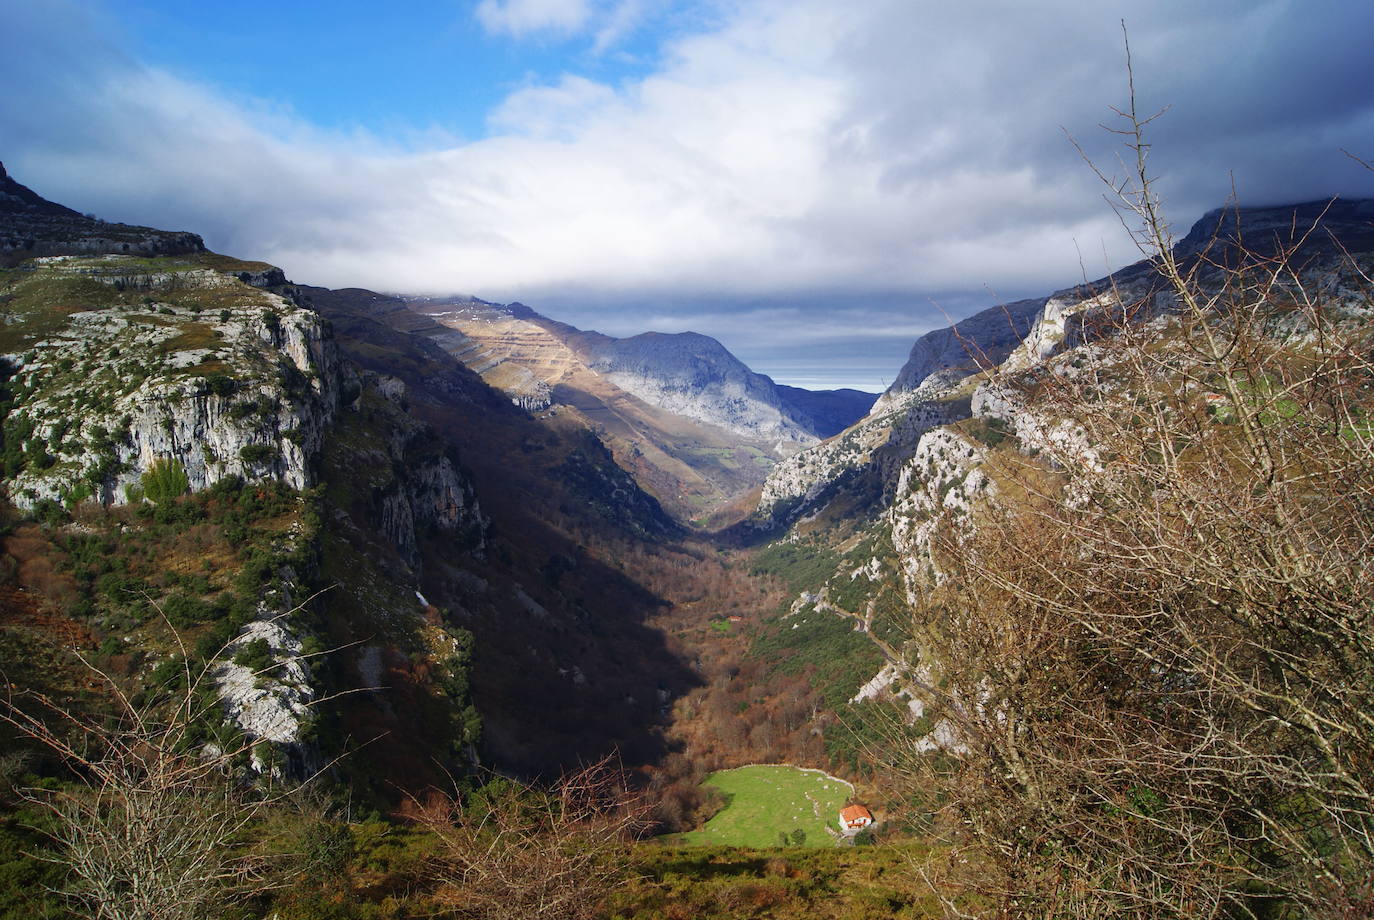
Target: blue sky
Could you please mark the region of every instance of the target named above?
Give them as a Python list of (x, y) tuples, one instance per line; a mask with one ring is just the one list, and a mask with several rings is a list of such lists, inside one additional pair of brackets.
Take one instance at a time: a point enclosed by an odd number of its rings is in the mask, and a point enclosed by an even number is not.
[(15, 177), (51, 199), (108, 219), (200, 232), (214, 250), (276, 262), (299, 282), (522, 301), (556, 318), (613, 334), (690, 329), (716, 336), (756, 369), (794, 385), (879, 387), (894, 377), (916, 336), (983, 307), (1098, 277), (1138, 257), (1066, 132), (1110, 171), (1121, 142), (1098, 128), (1126, 98), (1120, 20), (1128, 19), (1142, 108), (1170, 107), (1154, 129), (1152, 155), (1168, 210), (1181, 231), (1233, 191), (1248, 205), (1374, 193), (1374, 177), (1341, 151), (1374, 156), (1374, 5), (1337, 0), (1040, 0), (1034, 4), (982, 0), (421, 0), (392, 8), (360, 3), (170, 2), (154, 0), (0, 0), (0, 157)]
[(341, 0), (334, 2), (184, 2), (124, 0), (113, 15), (139, 59), (191, 80), (208, 82), (227, 95), (246, 100), (268, 100), (289, 110), (291, 115), (327, 130), (348, 133), (359, 129), (422, 148), (487, 136), (487, 116), (507, 95), (523, 87), (557, 81), (562, 73), (574, 71), (616, 86), (652, 70), (660, 43), (685, 18), (666, 7), (636, 3), (614, 34), (600, 35), (609, 22), (590, 33), (572, 24), (579, 17), (555, 14), (560, 5), (548, 5), (541, 27), (538, 3), (526, 19), (510, 22), (478, 16), (479, 4), (439, 0), (411, 0), (402, 13), (379, 15), (378, 3)]

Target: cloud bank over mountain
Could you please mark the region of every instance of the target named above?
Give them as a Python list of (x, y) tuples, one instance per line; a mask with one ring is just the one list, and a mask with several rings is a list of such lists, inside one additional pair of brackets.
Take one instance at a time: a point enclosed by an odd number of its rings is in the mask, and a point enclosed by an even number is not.
[[(1108, 166), (1123, 147), (1096, 127), (1126, 100), (1120, 17), (1128, 15), (1142, 108), (1172, 107), (1157, 124), (1152, 154), (1171, 213), (1183, 226), (1236, 189), (1245, 204), (1374, 193), (1374, 177), (1341, 152), (1374, 155), (1373, 9), (1333, 1), (1124, 4), (1071, 2), (945, 4), (884, 0), (855, 5), (826, 0), (675, 5), (631, 0), (483, 0), (466, 11), (470, 24), (519, 47), (557, 41), (578, 46), (586, 58), (616, 54), (621, 37), (672, 16), (646, 75), (606, 82), (571, 66), (556, 79), (511, 87), (477, 140), (394, 138), (373, 127), (342, 133), (294, 116), (288, 99), (250, 99), (141, 60), (113, 14), (70, 0), (1, 0), (0, 78), (16, 90), (0, 97), (0, 155), (16, 177), (52, 199), (114, 219), (200, 232), (212, 248), (276, 262), (300, 280), (411, 292), (468, 292), (497, 301), (522, 300), (617, 333), (655, 309), (743, 316), (736, 351), (836, 322), (894, 342), (894, 357), (921, 331), (948, 322), (941, 314), (1099, 275), (1137, 257), (1065, 131)], [(283, 49), (277, 67), (311, 66)], [(785, 330), (772, 320), (781, 309), (796, 319)]]

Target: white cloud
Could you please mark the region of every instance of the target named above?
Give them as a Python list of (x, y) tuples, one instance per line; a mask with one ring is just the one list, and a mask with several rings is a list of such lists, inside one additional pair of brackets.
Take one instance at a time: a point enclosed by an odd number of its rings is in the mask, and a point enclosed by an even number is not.
[(589, 0), (481, 0), (475, 11), (475, 16), (488, 31), (520, 38), (530, 34), (543, 32), (572, 33), (580, 31), (586, 24), (591, 13)]
[(593, 54), (601, 54), (613, 47), (638, 27), (643, 20), (647, 12), (644, 0), (620, 0), (607, 14), (603, 24), (598, 28), (593, 47)]

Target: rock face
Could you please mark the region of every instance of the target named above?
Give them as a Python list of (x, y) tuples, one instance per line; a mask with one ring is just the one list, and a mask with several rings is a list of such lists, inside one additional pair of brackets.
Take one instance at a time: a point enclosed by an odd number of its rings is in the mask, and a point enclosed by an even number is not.
[(975, 499), (996, 489), (993, 483), (980, 467), (984, 458), (984, 447), (961, 433), (944, 427), (928, 431), (918, 441), (912, 454), (903, 467), (887, 516), (891, 526), (892, 542), (910, 580), (922, 577), (921, 567), (928, 565), (931, 558), (929, 541), (938, 516), (947, 511), (957, 515), (966, 515)]
[(941, 389), (931, 388), (926, 399), (911, 399), (896, 405), (884, 413), (875, 412), (840, 435), (785, 460), (771, 471), (763, 487), (754, 519), (761, 526), (771, 528), (787, 524), (824, 501), (836, 487), (861, 475), (867, 475), (872, 489), (880, 493), (890, 491), (902, 462), (926, 431), (968, 416), (967, 388), (948, 387)]
[[(122, 503), (142, 491), (144, 476), (157, 464), (171, 465), (185, 474), (187, 487), (196, 491), (228, 476), (277, 479), (299, 489), (313, 485), (312, 461), (337, 403), (338, 362), (330, 333), (317, 315), (280, 296), (246, 286), (233, 275), (172, 262), (151, 273), (129, 256), (65, 257), (42, 258), (10, 287), (16, 308), (9, 329), (16, 350), (3, 357), (21, 397), (5, 422), (7, 439), (22, 439), (27, 462), (11, 475), (9, 498), (25, 509), (45, 499), (70, 503), (92, 496), (107, 504)], [(60, 292), (80, 289), (96, 309), (72, 311)], [(82, 285), (92, 280), (112, 289), (108, 296)], [(57, 291), (55, 302), (29, 293)]]
[(420, 568), (419, 535), (431, 528), (453, 535), (464, 535), (463, 545), (479, 556), (485, 547), (484, 531), (489, 523), (483, 515), (472, 484), (459, 473), (455, 461), (443, 449), (433, 430), (402, 411), (407, 403), (407, 385), (397, 378), (365, 373), (359, 381), (364, 394), (375, 392), (393, 405), (385, 409), (390, 436), (384, 444), (364, 445), (357, 459), (359, 467), (370, 471), (372, 518), (404, 562), (414, 571)]
[(676, 414), (731, 430), (748, 437), (814, 443), (818, 437), (805, 420), (795, 416), (783, 402), (771, 380), (750, 370), (715, 339), (695, 333), (664, 334), (651, 332), (623, 339), (588, 335), (579, 342), (577, 349), (590, 368), (639, 398)]
[(584, 332), (573, 345), (593, 369), (645, 401), (669, 411), (751, 437), (809, 443), (836, 433), (863, 416), (875, 397), (855, 390), (811, 391), (777, 385), (767, 376), (753, 372), (714, 338), (691, 332), (668, 334), (651, 332), (621, 339)]
[(885, 412), (925, 386), (934, 389), (954, 383), (980, 371), (1000, 364), (1012, 350), (1021, 343), (1047, 302), (1046, 298), (1024, 300), (989, 308), (949, 327), (929, 332), (916, 341), (906, 362), (893, 383), (872, 408), (875, 415)]

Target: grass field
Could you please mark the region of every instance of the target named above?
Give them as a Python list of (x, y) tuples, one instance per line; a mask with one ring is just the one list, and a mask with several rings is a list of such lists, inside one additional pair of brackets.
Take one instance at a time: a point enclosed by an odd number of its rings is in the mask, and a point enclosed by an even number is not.
[(747, 847), (772, 847), (786, 845), (831, 846), (838, 830), (838, 813), (853, 790), (849, 784), (820, 772), (782, 765), (756, 765), (713, 773), (705, 782), (727, 795), (728, 805), (700, 829), (674, 838), (677, 842), (689, 845), (725, 845)]

